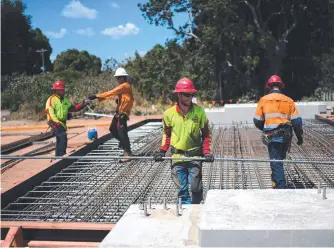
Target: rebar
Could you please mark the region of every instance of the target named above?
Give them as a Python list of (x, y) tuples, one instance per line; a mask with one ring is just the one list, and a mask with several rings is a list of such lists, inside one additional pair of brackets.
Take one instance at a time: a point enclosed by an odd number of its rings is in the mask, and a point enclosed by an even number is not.
[(323, 187), (323, 193), (322, 198), (323, 200), (327, 199), (326, 194), (326, 187)]
[(180, 210), (178, 202), (176, 202), (176, 206), (175, 210), (176, 216), (180, 216)]
[[(118, 163), (123, 151), (118, 148), (118, 141), (114, 139), (109, 140), (84, 156), (72, 157), (59, 157), (59, 159), (72, 159), (73, 163), (14, 201), (1, 211), (1, 220), (59, 221), (109, 223), (116, 223), (132, 204), (139, 204), (139, 208), (144, 210), (144, 204), (162, 204), (166, 210), (168, 204), (175, 204), (177, 189), (171, 177), (171, 171), (170, 167), (173, 160), (168, 152), (164, 161), (160, 162), (154, 162), (152, 154), (160, 148), (162, 136), (162, 123), (148, 123), (129, 132), (129, 138), (135, 155), (129, 163), (123, 164)], [(334, 188), (334, 155), (333, 151), (334, 143), (334, 128), (318, 121), (309, 121), (304, 126), (304, 144), (300, 147), (296, 145), (297, 137), (293, 138), (291, 150), (286, 160), (268, 160), (268, 150), (261, 140), (261, 132), (249, 124), (218, 125), (213, 127), (212, 152), (216, 158), (213, 163), (204, 163), (203, 158), (195, 159), (203, 162), (202, 170), (204, 201), (208, 190), (213, 189), (262, 189), (271, 188), (271, 171), (269, 163), (273, 161), (283, 161), (288, 186), (294, 188), (317, 188), (319, 181), (322, 187)], [(180, 210), (181, 204), (176, 206)], [(191, 195), (191, 186), (189, 190)]]
[[(214, 160), (219, 161), (243, 162), (261, 162), (265, 163), (272, 162), (281, 162), (285, 163), (304, 164), (311, 164), (330, 165), (334, 165), (334, 161), (328, 160), (319, 160), (289, 159), (279, 160), (281, 159), (249, 158), (227, 157), (215, 157)], [(66, 157), (58, 156), (27, 156), (3, 155), (0, 159), (50, 159), (54, 160), (58, 159), (62, 160), (63, 159), (78, 160), (76, 159), (89, 160), (97, 159), (100, 160), (118, 160), (124, 158), (123, 156), (107, 156), (109, 155), (103, 156), (70, 156)], [(175, 160), (196, 161), (200, 161), (205, 162), (205, 158), (201, 157), (162, 157), (163, 160)], [(152, 160), (155, 158), (152, 156), (127, 156), (128, 159), (135, 160)]]

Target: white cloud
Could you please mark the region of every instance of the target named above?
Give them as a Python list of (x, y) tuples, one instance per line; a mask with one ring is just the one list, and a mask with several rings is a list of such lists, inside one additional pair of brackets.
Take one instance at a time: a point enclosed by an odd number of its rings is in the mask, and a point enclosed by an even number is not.
[(148, 52), (145, 50), (141, 51), (138, 51), (138, 52), (140, 56), (143, 56)]
[(61, 28), (59, 32), (51, 32), (53, 31), (46, 32), (46, 35), (52, 38), (59, 39), (64, 37), (66, 33), (67, 34), (68, 33), (67, 29), (63, 28)]
[(127, 23), (124, 28), (123, 24), (116, 27), (106, 28), (101, 32), (103, 35), (110, 36), (114, 39), (117, 39), (126, 36), (133, 35), (137, 35), (139, 32), (139, 28), (137, 28), (134, 24), (130, 23)]
[(51, 55), (50, 58), (51, 62), (55, 62), (53, 61), (55, 60), (57, 55)]
[(76, 34), (86, 36), (93, 36), (95, 34), (93, 30), (91, 29), (93, 28), (87, 28), (83, 29), (79, 29), (75, 31)]
[(83, 5), (82, 5), (80, 1), (73, 0), (67, 5), (66, 5), (62, 12), (62, 15), (69, 18), (80, 18), (95, 19), (97, 14), (97, 10), (88, 8)]
[(119, 9), (118, 8), (120, 7), (117, 3), (113, 2), (109, 3), (109, 5), (113, 8)]

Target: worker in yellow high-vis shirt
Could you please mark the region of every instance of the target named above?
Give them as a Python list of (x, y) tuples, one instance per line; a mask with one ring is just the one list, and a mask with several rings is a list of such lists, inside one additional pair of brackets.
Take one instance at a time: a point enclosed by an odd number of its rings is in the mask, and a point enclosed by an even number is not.
[[(171, 149), (172, 157), (180, 157), (184, 156), (191, 157), (200, 157), (204, 156), (206, 162), (214, 162), (214, 157), (211, 153), (211, 134), (209, 125), (209, 121), (204, 110), (200, 107), (192, 102), (192, 98), (196, 92), (193, 82), (187, 78), (182, 78), (177, 83), (174, 92), (178, 97), (178, 104), (165, 111), (163, 118), (163, 123), (164, 131), (162, 145), (159, 150), (154, 156), (154, 161), (161, 161), (171, 144)], [(171, 168), (172, 178), (178, 190), (178, 196), (183, 204), (199, 204), (203, 198), (202, 169), (202, 161), (191, 161), (173, 160)], [(192, 197), (190, 197), (188, 189), (189, 184), (191, 185)]]
[(56, 135), (56, 147), (55, 156), (62, 156), (66, 154), (67, 144), (67, 136), (66, 132), (67, 128), (66, 123), (70, 115), (70, 112), (75, 112), (79, 111), (87, 105), (89, 101), (86, 100), (79, 104), (75, 105), (70, 102), (68, 98), (64, 96), (65, 94), (65, 86), (63, 81), (57, 80), (51, 88), (54, 92), (48, 99), (46, 103), (45, 110), (46, 111), (48, 124)]

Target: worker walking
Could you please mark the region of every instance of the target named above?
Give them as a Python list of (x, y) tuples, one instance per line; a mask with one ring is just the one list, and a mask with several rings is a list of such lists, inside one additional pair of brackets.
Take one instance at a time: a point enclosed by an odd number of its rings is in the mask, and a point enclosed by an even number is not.
[[(266, 84), (266, 88), (270, 90), (268, 94), (263, 97), (259, 100), (253, 121), (256, 127), (262, 131), (263, 131), (262, 140), (264, 144), (268, 147), (269, 156), (271, 160), (284, 160), (292, 139), (292, 130), (293, 128), (298, 140), (297, 145), (303, 145), (303, 138), (302, 119), (299, 115), (299, 112), (293, 100), (281, 92), (281, 91), (285, 86), (280, 77), (276, 75), (271, 76)], [(283, 165), (283, 162), (270, 162), (272, 173), (271, 175), (273, 188), (281, 189), (286, 187), (286, 183)]]
[(54, 92), (47, 100), (45, 109), (47, 116), (47, 121), (52, 130), (56, 136), (56, 147), (55, 156), (62, 156), (66, 154), (67, 144), (67, 135), (66, 131), (67, 129), (66, 122), (70, 116), (70, 112), (75, 112), (79, 111), (87, 105), (88, 101), (86, 100), (79, 104), (75, 105), (69, 101), (67, 97), (65, 97), (65, 86), (63, 81), (57, 80), (51, 88)]
[(118, 68), (116, 71), (114, 76), (119, 84), (117, 87), (107, 92), (102, 93), (95, 95), (89, 96), (88, 99), (92, 100), (97, 99), (101, 102), (107, 99), (117, 96), (116, 102), (117, 104), (116, 113), (113, 118), (109, 130), (113, 135), (119, 142), (119, 148), (124, 149), (124, 158), (119, 161), (121, 163), (130, 161), (130, 159), (125, 157), (132, 156), (130, 141), (128, 135), (127, 125), (133, 104), (134, 100), (132, 88), (128, 80), (128, 76), (129, 76), (124, 68)]
[[(164, 130), (162, 144), (159, 151), (154, 154), (154, 161), (162, 161), (171, 144), (171, 153), (174, 158), (186, 156), (187, 157), (200, 157), (204, 156), (206, 162), (214, 162), (214, 156), (210, 153), (211, 135), (208, 119), (204, 110), (192, 102), (192, 96), (197, 92), (192, 81), (187, 78), (182, 78), (177, 82), (174, 92), (178, 97), (178, 104), (164, 111), (163, 120), (163, 128)], [(203, 198), (202, 169), (202, 161), (191, 161), (187, 160), (183, 161), (181, 160), (173, 160), (171, 167), (171, 172), (172, 178), (178, 190), (178, 197), (180, 197), (183, 204), (199, 204)], [(192, 198), (190, 197), (188, 188), (191, 184)]]

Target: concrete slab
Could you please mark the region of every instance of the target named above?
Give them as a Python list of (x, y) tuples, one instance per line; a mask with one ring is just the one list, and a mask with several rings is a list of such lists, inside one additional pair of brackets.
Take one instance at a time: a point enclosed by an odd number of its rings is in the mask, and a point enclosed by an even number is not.
[[(209, 109), (205, 109), (209, 120), (214, 124), (231, 124), (232, 122), (243, 123), (253, 123), (253, 118), (257, 107), (257, 103), (251, 103), (249, 104), (236, 104), (226, 105), (225, 107)], [(299, 110), (301, 117), (305, 119), (314, 119), (315, 115), (323, 113), (326, 113), (326, 109), (327, 103), (323, 102), (296, 102), (296, 105)]]
[(162, 205), (152, 205), (153, 209), (148, 209), (149, 216), (144, 216), (143, 210), (139, 210), (138, 205), (132, 205), (112, 230), (101, 243), (99, 247), (181, 247), (198, 247), (198, 226), (202, 205), (183, 205), (182, 216), (177, 217), (175, 213), (176, 205), (168, 205), (168, 209), (164, 209)]
[(334, 189), (327, 189), (327, 199), (322, 201), (322, 194), (317, 194), (317, 189), (277, 190), (270, 189), (266, 190), (211, 190), (208, 192), (202, 213), (199, 228), (199, 245), (202, 247), (316, 247), (334, 247)]

